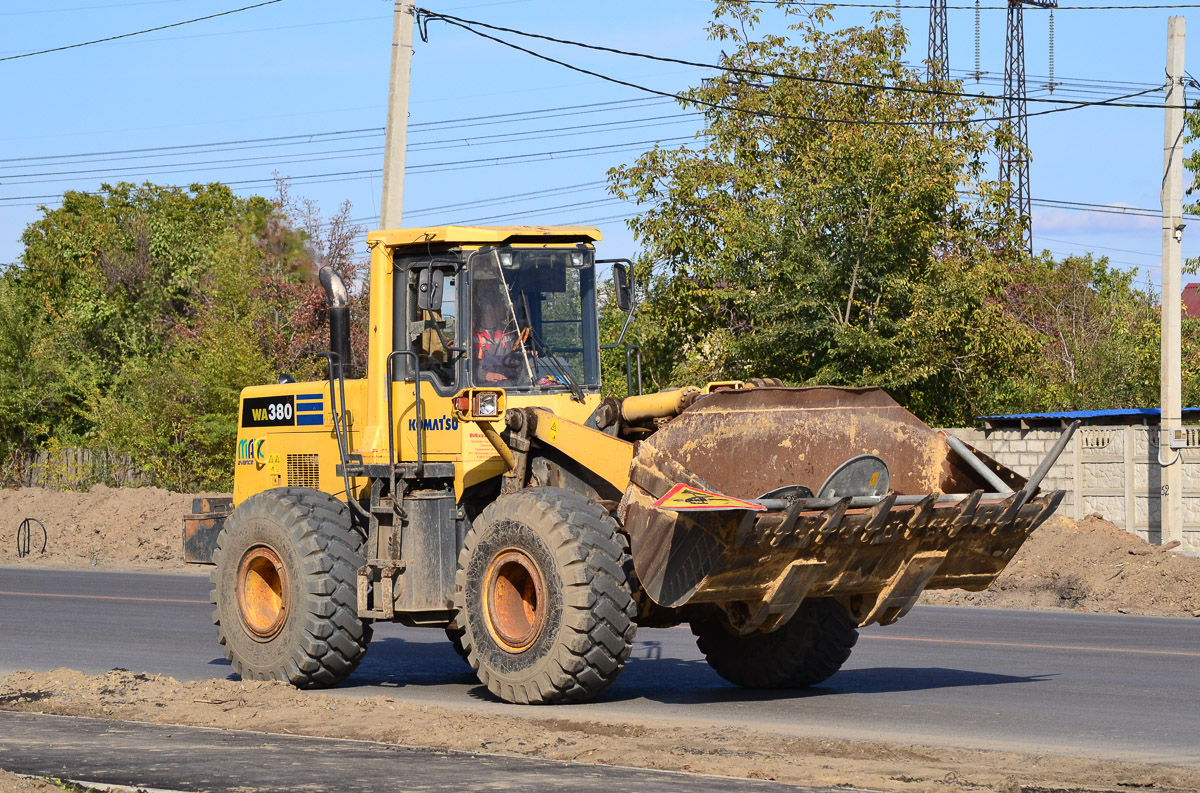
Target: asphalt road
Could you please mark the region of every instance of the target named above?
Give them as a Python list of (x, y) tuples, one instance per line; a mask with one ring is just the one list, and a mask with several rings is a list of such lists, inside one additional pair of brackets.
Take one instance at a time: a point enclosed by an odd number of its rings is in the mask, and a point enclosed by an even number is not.
[[(278, 793), (376, 793), (393, 790), (457, 793), (464, 791), (501, 790), (511, 793), (610, 793), (614, 791), (637, 791), (641, 793), (729, 793), (729, 778), (472, 753), (415, 749), (367, 742), (119, 722), (92, 719), (0, 712), (0, 768), (33, 776), (49, 774), (93, 783), (185, 791)], [(752, 793), (856, 793), (842, 789), (802, 787), (739, 779), (736, 790)]]
[[(764, 727), (789, 733), (987, 748), (1061, 752), (1090, 756), (1200, 765), (1200, 620), (920, 606), (894, 626), (867, 628), (846, 667), (823, 685), (806, 692), (750, 692), (727, 684), (706, 666), (687, 628), (641, 631), (626, 671), (598, 703), (561, 707), (556, 712), (647, 721), (672, 720)], [(216, 643), (204, 576), (0, 569), (0, 673), (65, 666), (96, 674), (117, 667), (190, 679), (224, 678), (232, 674)], [(528, 710), (492, 700), (439, 631), (380, 624), (363, 666), (333, 695), (376, 694), (439, 705), (511, 713)]]

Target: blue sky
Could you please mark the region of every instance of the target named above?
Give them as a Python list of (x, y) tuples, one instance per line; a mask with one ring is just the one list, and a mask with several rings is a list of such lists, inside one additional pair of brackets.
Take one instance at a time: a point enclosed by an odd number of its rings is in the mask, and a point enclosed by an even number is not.
[[(353, 202), (352, 216), (371, 228), (377, 223), (393, 9), (388, 0), (285, 0), (270, 6), (130, 39), (0, 63), (0, 264), (19, 258), (21, 230), (64, 189), (95, 189), (103, 181), (232, 181), (239, 193), (268, 193), (272, 171), (294, 178), (293, 193), (317, 200), (330, 212), (344, 199)], [(622, 219), (637, 209), (607, 197), (602, 185), (607, 168), (630, 160), (653, 140), (684, 140), (697, 125), (671, 102), (564, 70), (438, 23), (414, 50), (405, 225), (457, 222), (595, 223), (605, 233), (604, 253), (611, 257), (632, 255), (636, 246)], [(1162, 109), (1087, 108), (1030, 120), (1033, 198), (1157, 209), (1162, 162)], [(427, 0), (429, 8), (492, 23), (622, 48), (711, 62), (718, 50), (703, 31), (712, 11), (709, 0), (655, 0), (584, 3), (559, 0)], [(1192, 10), (1062, 10), (1056, 12), (1055, 96), (1100, 99), (1162, 83), (1168, 15)], [(168, 24), (249, 4), (248, 0), (8, 0), (0, 5), (0, 57)], [(1035, 205), (1035, 247), (1060, 254), (1093, 250), (1155, 287), (1159, 277), (1160, 220)], [(534, 43), (533, 47), (608, 75), (675, 92), (702, 79), (704, 71)], [(985, 7), (981, 15), (981, 83), (967, 79), (966, 90), (1001, 92), (1005, 11)], [(1026, 41), (1030, 96), (1048, 96), (1048, 14), (1026, 11)], [(951, 68), (956, 76), (974, 69), (974, 12), (950, 10)], [(928, 11), (906, 8), (900, 14), (912, 40), (911, 60), (925, 57)], [(835, 26), (866, 22), (869, 9), (837, 8)], [(1199, 219), (1183, 243), (1185, 255), (1200, 255)], [(123, 156), (107, 152), (193, 146)], [(1200, 25), (1192, 30), (1193, 48), (1200, 46)], [(1161, 102), (1161, 91), (1137, 101)]]

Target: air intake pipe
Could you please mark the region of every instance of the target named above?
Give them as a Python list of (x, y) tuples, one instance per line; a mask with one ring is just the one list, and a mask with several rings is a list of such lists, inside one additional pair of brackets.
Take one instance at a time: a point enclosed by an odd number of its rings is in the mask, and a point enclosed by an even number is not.
[(337, 357), (333, 373), (334, 377), (352, 378), (352, 364), (350, 354), (349, 297), (343, 280), (330, 267), (322, 267), (319, 273), (319, 280), (326, 293), (330, 335), (330, 349)]

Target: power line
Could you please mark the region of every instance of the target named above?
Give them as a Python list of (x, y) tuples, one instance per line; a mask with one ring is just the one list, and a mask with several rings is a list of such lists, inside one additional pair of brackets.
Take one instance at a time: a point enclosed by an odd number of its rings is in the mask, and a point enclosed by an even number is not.
[(548, 207), (540, 207), (531, 209), (508, 212), (463, 220), (457, 222), (463, 224), (481, 223), (534, 214), (541, 215), (559, 211), (565, 209), (616, 203), (629, 203), (623, 200), (610, 197), (596, 200), (565, 204)]
[(479, 207), (500, 203), (507, 203), (516, 199), (567, 194), (587, 191), (607, 184), (606, 181), (601, 180), (593, 182), (514, 194), (467, 202), (430, 207), (406, 211), (405, 215), (426, 214), (440, 211)]
[[(1142, 217), (1161, 218), (1161, 210), (1136, 207), (1127, 207), (1116, 205), (1069, 201), (1056, 199), (1041, 199), (1033, 198), (1032, 203), (1050, 208), (1073, 209), (1078, 209), (1109, 214), (1116, 214)], [(1200, 215), (1185, 213), (1184, 217), (1195, 218), (1200, 218)]]
[[(226, 170), (257, 165), (290, 165), (312, 162), (320, 162), (378, 156), (381, 146), (337, 150), (296, 157), (275, 158), (267, 156), (135, 166), (123, 168), (107, 168), (80, 170), (36, 172), (6, 175), (8, 180), (22, 179), (8, 182), (14, 186), (63, 182), (63, 178), (44, 179), (39, 177), (56, 177), (91, 176), (97, 178), (113, 178)], [(572, 159), (581, 152), (589, 152), (636, 147), (665, 142), (671, 144), (694, 140), (694, 136), (677, 136), (670, 138), (636, 141), (542, 152), (495, 156), (472, 159), (421, 164), (408, 167), (409, 172), (418, 173), (447, 166), (483, 164), (522, 160), (532, 157)], [(468, 144), (459, 146), (446, 148), (469, 148)]]
[(303, 142), (322, 137), (334, 137), (362, 133), (380, 133), (384, 131), (383, 126), (358, 129), (244, 139), (192, 144), (186, 144), (118, 150), (101, 151), (54, 155), (47, 155), (0, 159), (0, 163), (33, 162), (128, 154), (140, 154), (160, 152), (177, 152), (212, 147), (285, 141), (296, 141)]
[[(383, 150), (381, 145), (360, 147), (328, 149), (314, 152), (279, 155), (261, 154), (256, 156), (173, 162), (161, 162), (143, 165), (123, 164), (100, 168), (0, 173), (0, 177), (12, 185), (47, 183), (47, 181), (28, 181), (39, 177), (54, 176), (67, 177), (105, 175), (110, 177), (178, 173), (196, 170), (195, 166), (209, 166), (215, 170), (256, 165), (283, 165), (377, 156)], [(520, 142), (593, 135), (598, 127), (610, 132), (642, 129), (672, 125), (687, 122), (686, 118), (670, 122), (642, 123), (636, 120), (563, 128), (577, 131), (557, 132), (548, 130), (545, 135), (522, 132), (476, 138), (464, 138), (459, 141), (441, 143), (411, 144), (407, 150), (415, 153), (464, 148), (478, 148)], [(76, 161), (70, 165), (150, 159), (165, 155), (146, 155), (139, 157), (102, 159), (90, 161)], [(20, 167), (15, 165), (0, 166), (0, 171)]]
[[(270, 155), (240, 158), (195, 161), (109, 168), (5, 174), (6, 179), (29, 179), (47, 176), (82, 176), (101, 175), (110, 176), (182, 173), (197, 170), (205, 170), (194, 166), (208, 166), (213, 170), (244, 167), (249, 164), (267, 165), (276, 164), (281, 165), (352, 158), (377, 155), (382, 149), (381, 145), (346, 149), (338, 149), (319, 153), (339, 156), (317, 156), (307, 155), (296, 158), (274, 158)], [(47, 183), (45, 181), (8, 182), (13, 185)]]
[[(784, 0), (784, 5), (818, 7), (884, 9), (888, 10), (899, 9), (911, 9), (928, 10), (928, 5), (885, 4), (832, 2), (822, 2), (818, 0), (811, 2), (805, 2), (798, 0), (791, 2)], [(1200, 8), (1200, 4), (1149, 4), (1145, 5), (1072, 6), (1056, 6), (1054, 10), (1144, 10)], [(760, 5), (777, 5), (779, 0), (743, 0), (743, 2)], [(1006, 11), (1008, 6), (979, 6), (980, 10), (991, 11)], [(950, 10), (967, 10), (974, 11), (976, 6), (945, 6)]]
[(30, 52), (0, 58), (0, 62), (8, 61), (57, 52), (113, 41), (182, 26), (246, 11), (282, 2), (284, 0), (265, 0), (256, 4), (178, 22), (89, 41)]
[[(245, 146), (252, 149), (255, 144), (281, 143), (288, 145), (308, 142), (318, 138), (328, 138), (385, 133), (385, 127), (363, 128), (222, 141), (129, 149), (85, 152), (57, 155), (47, 155), (0, 159), (0, 163), (31, 162), (129, 154), (149, 154), (161, 152), (178, 152), (215, 147)], [(646, 98), (631, 99), (573, 105), (424, 122), (409, 123), (409, 130), (436, 132), (441, 127), (453, 125), (457, 127), (486, 125), (491, 126), (498, 121), (509, 119), (505, 123), (542, 120), (549, 117), (564, 117), (589, 113), (597, 108), (628, 109), (634, 105), (641, 107), (665, 104), (665, 101)], [(627, 106), (619, 108), (613, 106)]]
[[(691, 142), (691, 137), (660, 141), (643, 141), (558, 151), (532, 153), (502, 157), (494, 157), (410, 166), (406, 169), (407, 173), (440, 173), (482, 167), (516, 164), (532, 161), (534, 157), (543, 160), (562, 160), (593, 156), (598, 153), (618, 153), (624, 149), (634, 149), (653, 143), (680, 141)], [(321, 183), (312, 180), (346, 176), (366, 178), (381, 175), (382, 168), (303, 175), (287, 178), (288, 183)], [(274, 178), (225, 182), (229, 186), (265, 185), (274, 183)], [(335, 178), (328, 181), (341, 181)]]
[[(883, 85), (854, 81), (783, 73), (707, 63), (620, 49), (523, 31), (443, 14), (437, 14), (419, 8), (417, 13), (426, 15), (425, 26), (430, 21), (445, 21), (481, 36), (469, 26), (476, 26), (496, 31), (573, 47), (666, 63), (708, 69), (741, 75), (815, 84), (936, 96), (990, 100), (998, 100), (1014, 98), (1008, 96), (945, 90), (923, 86)], [(1026, 97), (1024, 101), (1054, 104), (1077, 104), (1068, 99)], [(1104, 103), (1111, 106), (1163, 109), (1163, 104), (1129, 103), (1121, 104), (1114, 101)], [(1162, 86), (1157, 84), (1150, 90), (1160, 90)], [(491, 39), (500, 43), (507, 43), (497, 39)]]
[[(1065, 240), (1053, 238), (1038, 234), (1035, 234), (1035, 238), (1061, 244), (1086, 247), (1090, 249), (1105, 250), (1141, 256), (1145, 256), (1160, 257), (1160, 252), (1149, 253), (1127, 249), (1103, 246), (1090, 243), (1081, 243), (1077, 241)], [(1161, 265), (1156, 265), (1148, 264), (1140, 266), (1149, 267), (1161, 267)]]
[[(1010, 121), (1014, 116), (998, 116), (943, 120), (929, 120), (913, 119), (901, 121), (891, 121), (861, 118), (829, 118), (750, 110), (736, 106), (727, 105), (651, 88), (580, 67), (477, 30), (447, 15), (435, 14), (425, 9), (417, 9), (426, 24), (431, 20), (440, 20), (483, 38), (547, 62), (612, 83), (655, 95), (675, 99), (683, 103), (755, 117), (832, 124), (897, 127), (936, 126)], [(1060, 107), (1023, 115), (1026, 118), (1076, 110), (1084, 107), (1114, 105), (1122, 101), (1146, 94), (1162, 88), (1157, 87), (1096, 102), (1077, 101), (1066, 107)], [(427, 40), (427, 30), (421, 27), (422, 40)], [(863, 85), (867, 87), (884, 90), (886, 86)], [(1163, 105), (1146, 105), (1161, 110)]]
[[(0, 172), (25, 167), (82, 166), (96, 163), (115, 162), (127, 162), (158, 159), (175, 156), (205, 155), (219, 153), (282, 148), (315, 144), (321, 145), (368, 139), (383, 138), (382, 128), (368, 132), (320, 139), (308, 136), (295, 140), (269, 143), (223, 146), (216, 144), (195, 144), (196, 148), (173, 152), (156, 152), (149, 150), (145, 153), (118, 154), (114, 156), (99, 156), (81, 160), (86, 155), (54, 155), (23, 157), (0, 161), (9, 165), (0, 164)], [(0, 173), (1, 178), (9, 174)]]
[(646, 118), (554, 128), (538, 131), (546, 134), (530, 134), (530, 130), (491, 135), (459, 138), (449, 140), (458, 142), (432, 142), (409, 144), (408, 151), (415, 152), (436, 150), (466, 146), (495, 145), (516, 139), (521, 141), (536, 140), (594, 134), (596, 130), (616, 131), (670, 126), (689, 122), (690, 118), (700, 114), (696, 112)]

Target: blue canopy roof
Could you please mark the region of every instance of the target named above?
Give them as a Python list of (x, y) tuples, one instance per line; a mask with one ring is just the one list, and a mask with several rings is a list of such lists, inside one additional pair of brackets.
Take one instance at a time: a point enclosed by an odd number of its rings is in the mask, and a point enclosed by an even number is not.
[[(1070, 411), (979, 416), (979, 418), (989, 420), (1066, 420), (1104, 418), (1133, 417), (1160, 418), (1160, 408), (1140, 408)], [(1182, 408), (1182, 413), (1200, 413), (1200, 408), (1194, 407)]]

